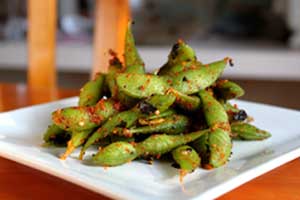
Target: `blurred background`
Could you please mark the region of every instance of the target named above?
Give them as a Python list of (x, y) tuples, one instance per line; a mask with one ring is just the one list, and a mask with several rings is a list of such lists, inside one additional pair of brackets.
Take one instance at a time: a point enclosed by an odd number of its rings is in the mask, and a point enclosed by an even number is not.
[[(224, 74), (224, 78), (230, 78), (241, 84), (246, 90), (245, 99), (300, 109), (300, 0), (213, 0), (209, 1), (201, 0), (130, 0), (130, 7), (135, 24), (133, 27), (137, 45), (144, 60), (148, 71), (152, 71), (166, 62), (168, 54), (173, 43), (180, 37), (195, 49), (199, 60), (206, 63), (229, 56), (233, 58), (235, 66), (226, 70)], [(95, 4), (94, 0), (58, 0), (57, 59), (58, 82), (60, 87), (69, 88), (78, 88), (89, 79), (92, 63), (92, 47), (94, 11)], [(0, 82), (11, 82), (26, 83), (27, 56), (26, 35), (28, 29), (26, 8), (27, 2), (23, 0), (0, 0)]]

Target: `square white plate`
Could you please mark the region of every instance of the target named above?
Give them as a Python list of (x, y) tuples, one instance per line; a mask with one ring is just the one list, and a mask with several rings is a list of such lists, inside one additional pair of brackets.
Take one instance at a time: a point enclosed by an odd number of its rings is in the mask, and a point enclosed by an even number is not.
[[(112, 198), (133, 199), (179, 199), (209, 199), (217, 197), (234, 188), (280, 165), (300, 156), (300, 112), (277, 107), (242, 101), (237, 101), (238, 105), (247, 111), (249, 115), (255, 118), (255, 125), (272, 133), (272, 137), (264, 141), (251, 142), (247, 141), (234, 141), (233, 154), (229, 163), (223, 167), (209, 171), (201, 169), (196, 170), (195, 172), (186, 176), (184, 180), (185, 192), (182, 191), (182, 187), (179, 183), (178, 171), (170, 166), (170, 163), (155, 162), (153, 166), (137, 161), (132, 162), (123, 166), (106, 169), (100, 167), (87, 165), (76, 159), (78, 152), (73, 153), (71, 157), (64, 161), (59, 160), (57, 156), (65, 150), (62, 148), (45, 148), (41, 147), (42, 141), (42, 134), (47, 126), (50, 122), (50, 113), (56, 109), (77, 104), (77, 98), (70, 98), (64, 100), (3, 113), (0, 113), (0, 156), (2, 156), (61, 178)], [(92, 149), (89, 153), (93, 153)]]

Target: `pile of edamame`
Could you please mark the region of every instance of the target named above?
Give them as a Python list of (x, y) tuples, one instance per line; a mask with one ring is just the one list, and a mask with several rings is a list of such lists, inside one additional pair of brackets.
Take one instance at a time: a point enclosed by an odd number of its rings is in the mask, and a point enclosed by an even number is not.
[(154, 73), (146, 73), (143, 61), (137, 51), (131, 29), (131, 24), (129, 22), (126, 35), (124, 62), (120, 61), (115, 53), (111, 51), (111, 57), (107, 73), (98, 73), (94, 80), (87, 82), (80, 91), (78, 106), (59, 109), (52, 113), (52, 122), (44, 135), (44, 140), (47, 145), (66, 146), (67, 148), (61, 159), (66, 159), (76, 148), (81, 147), (79, 159), (84, 159), (85, 152), (90, 147), (96, 145), (99, 150), (92, 158), (92, 162), (101, 166), (116, 166), (124, 164), (136, 159), (144, 159), (148, 160), (158, 159), (163, 156), (171, 158), (179, 169), (182, 176), (193, 171), (199, 167), (209, 169), (219, 167), (227, 163), (230, 157), (232, 148), (232, 140), (262, 140), (271, 136), (269, 132), (259, 129), (248, 123), (248, 117), (245, 111), (230, 103), (229, 100), (241, 97), (245, 91), (237, 84), (231, 81), (219, 79), (227, 63), (232, 64), (231, 59), (227, 58), (207, 64), (201, 63), (196, 57), (194, 50), (180, 39), (172, 48), (166, 63)]

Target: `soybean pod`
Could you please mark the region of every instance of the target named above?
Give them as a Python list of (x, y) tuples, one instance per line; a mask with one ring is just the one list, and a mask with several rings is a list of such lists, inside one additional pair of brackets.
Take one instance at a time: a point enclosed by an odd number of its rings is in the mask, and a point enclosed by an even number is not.
[(105, 75), (101, 73), (97, 73), (95, 79), (90, 81), (89, 81), (80, 89), (79, 100), (79, 106), (92, 106), (96, 104), (103, 96), (104, 87), (104, 83)]
[(168, 57), (168, 59), (167, 63), (162, 66), (159, 70), (158, 74), (161, 75), (173, 75), (184, 70), (186, 70), (195, 65), (196, 61), (196, 56), (194, 50), (183, 41), (178, 39), (177, 43), (174, 44)]
[(192, 147), (187, 145), (183, 145), (183, 146), (178, 147), (172, 151), (172, 156), (176, 163), (179, 165), (180, 169), (180, 181), (182, 182), (183, 177), (188, 173), (190, 173), (200, 166), (201, 160), (201, 159), (198, 154)]
[(86, 106), (70, 107), (59, 109), (52, 113), (52, 122), (62, 129), (66, 130), (70, 130), (79, 131), (88, 130), (96, 127), (100, 125), (109, 117), (115, 113), (120, 109), (120, 103), (111, 99), (107, 100), (102, 99), (94, 106)]
[(234, 139), (251, 140), (263, 140), (269, 138), (271, 135), (268, 131), (262, 130), (258, 128), (253, 125), (245, 123), (239, 122), (235, 123), (232, 123), (231, 126), (232, 131)]
[(135, 46), (135, 43), (131, 28), (131, 22), (129, 22), (127, 28), (125, 40), (125, 51), (124, 55), (125, 65), (126, 67), (125, 72), (131, 73), (135, 73), (144, 74), (145, 72), (144, 63), (141, 58)]
[(230, 127), (228, 117), (226, 112), (222, 105), (207, 91), (203, 90), (199, 92), (199, 95), (201, 99), (202, 103), (202, 107), (205, 118), (207, 123), (209, 127), (216, 128), (218, 127), (226, 130), (230, 131)]
[(71, 136), (70, 133), (62, 129), (56, 125), (54, 124), (50, 124), (52, 125), (49, 125), (45, 133), (44, 134), (43, 139), (45, 143), (46, 147), (47, 145), (62, 146), (66, 146), (67, 143)]
[(167, 135), (163, 134), (157, 135), (153, 135), (148, 138), (142, 142), (134, 144), (129, 143), (125, 142), (119, 142), (113, 143), (102, 149), (95, 155), (93, 157), (93, 163), (103, 166), (115, 166), (127, 163), (141, 156), (158, 156), (171, 151), (177, 147), (193, 141), (200, 137), (204, 134), (208, 132), (208, 130), (202, 130), (204, 131), (199, 131), (187, 134), (179, 135)]
[(206, 163), (204, 163), (206, 168), (214, 168), (219, 167), (227, 163), (231, 153), (232, 146), (231, 137), (230, 139), (231, 130), (226, 112), (221, 104), (208, 92), (203, 90), (198, 93), (201, 99), (202, 103), (203, 112), (207, 123), (211, 130), (210, 134), (205, 138), (206, 145), (203, 150), (203, 145), (203, 139), (198, 139), (200, 140), (199, 145), (202, 145), (197, 148), (197, 142), (193, 144), (196, 145), (196, 149), (200, 150), (199, 154), (204, 154), (209, 159), (205, 159)]

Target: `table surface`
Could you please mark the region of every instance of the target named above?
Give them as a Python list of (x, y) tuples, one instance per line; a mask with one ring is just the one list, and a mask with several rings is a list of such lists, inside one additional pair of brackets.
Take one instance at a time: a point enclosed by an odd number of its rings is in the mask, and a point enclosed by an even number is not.
[[(56, 199), (56, 200), (69, 198), (73, 200), (82, 199), (87, 199), (106, 200), (108, 198), (90, 191), (68, 182), (39, 171), (0, 157), (0, 199), (12, 200), (19, 199), (25, 199), (36, 200), (40, 199), (51, 200)], [(300, 199), (300, 159), (298, 158), (259, 177), (245, 184), (218, 198), (219, 200), (234, 199)], [(20, 84), (0, 84), (0, 111), (6, 111), (22, 107), (51, 101), (63, 98), (74, 96), (78, 94), (78, 90), (70, 89), (59, 89), (51, 90), (43, 88), (28, 88), (24, 85)]]

